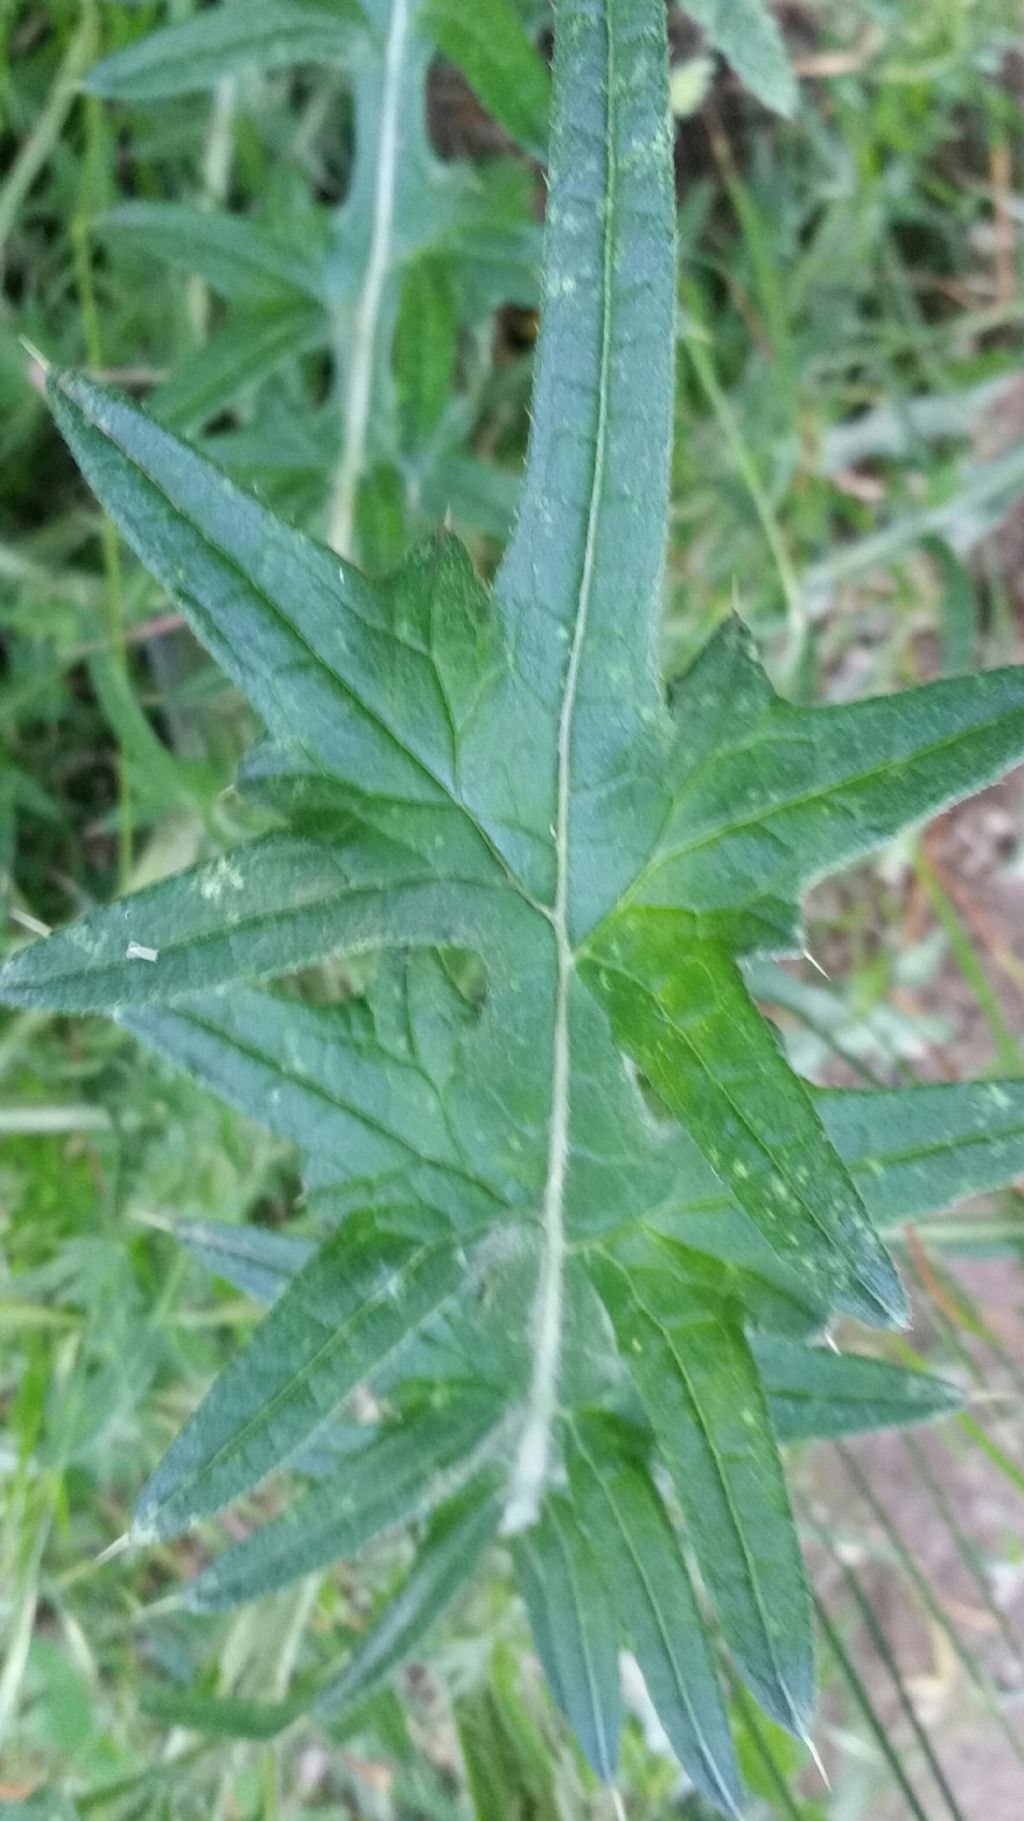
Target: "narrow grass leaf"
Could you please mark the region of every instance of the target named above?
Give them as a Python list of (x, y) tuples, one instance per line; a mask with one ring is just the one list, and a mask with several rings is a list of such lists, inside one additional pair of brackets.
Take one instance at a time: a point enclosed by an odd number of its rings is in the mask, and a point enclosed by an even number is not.
[(776, 17), (768, 0), (684, 0), (685, 10), (703, 29), (710, 44), (723, 55), (753, 94), (768, 107), (785, 116), (795, 112), (798, 96), (796, 79)]
[(483, 105), (516, 142), (541, 159), (546, 155), (550, 89), (550, 77), (545, 63), (525, 31), (512, 0), (477, 0), (469, 8), (458, 0), (425, 0), (422, 24), (439, 48), (461, 71)]
[(322, 263), (296, 239), (282, 241), (250, 219), (236, 214), (221, 214), (178, 203), (133, 201), (121, 204), (97, 219), (96, 230), (106, 236), (127, 235), (138, 251), (201, 276), (217, 293), (247, 303), (322, 300)]

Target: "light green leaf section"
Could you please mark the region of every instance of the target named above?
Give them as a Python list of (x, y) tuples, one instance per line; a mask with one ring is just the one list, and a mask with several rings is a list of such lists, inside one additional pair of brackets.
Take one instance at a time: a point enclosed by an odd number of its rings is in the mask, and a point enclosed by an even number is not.
[(522, 1693), (518, 1653), (510, 1642), (497, 1645), (487, 1676), (458, 1697), (454, 1709), (474, 1821), (496, 1821), (497, 1816), (513, 1821), (564, 1821), (564, 1808), (560, 1796), (562, 1765), (550, 1750), (550, 1738)]
[(752, 93), (768, 107), (787, 117), (796, 110), (798, 98), (797, 82), (770, 0), (684, 0), (685, 11), (702, 27), (710, 45), (721, 52)]
[(341, 1673), (319, 1693), (313, 1711), (336, 1722), (382, 1684), (411, 1655), (475, 1573), (496, 1532), (500, 1516), (500, 1475), (486, 1471), (436, 1515), (408, 1576)]
[(427, 253), (412, 262), (404, 274), (394, 338), (395, 384), (407, 447), (415, 449), (426, 443), (441, 422), (451, 394), (458, 348), (458, 315), (453, 274), (448, 263)]
[(322, 63), (345, 62), (367, 23), (358, 0), (225, 0), (194, 18), (146, 35), (140, 42), (105, 59), (91, 70), (87, 85), (92, 93), (114, 100), (137, 103), (164, 100), (206, 89), (250, 67), (271, 70), (301, 62)]
[(538, 1524), (516, 1538), (513, 1552), (517, 1578), (524, 1597), (536, 1647), (554, 1699), (569, 1722), (591, 1767), (606, 1783), (614, 1780), (617, 1771), (622, 1714), (615, 1616), (602, 1565), (570, 1502), (558, 1493), (547, 1498)]
[(140, 1711), (160, 1724), (173, 1727), (179, 1726), (213, 1739), (266, 1741), (276, 1738), (297, 1720), (309, 1706), (309, 1698), (300, 1694), (279, 1702), (265, 1702), (211, 1695), (209, 1688), (180, 1688), (173, 1685), (143, 1685), (140, 1696)]
[(338, 1470), (326, 1476), (278, 1518), (256, 1530), (211, 1563), (188, 1588), (188, 1605), (197, 1611), (218, 1610), (265, 1595), (335, 1561), (348, 1559), (374, 1538), (432, 1510), (451, 1489), (451, 1476), (496, 1427), (501, 1413), (491, 1400), (471, 1393), (451, 1398), (439, 1392), (434, 1406), (404, 1422), (387, 1423), (356, 1452), (345, 1456)]
[(571, 1486), (581, 1528), (598, 1556), (619, 1617), (623, 1638), (633, 1652), (657, 1714), (677, 1756), (698, 1788), (727, 1813), (739, 1816), (742, 1798), (728, 1721), (703, 1620), (678, 1541), (644, 1464), (632, 1451), (629, 1429), (606, 1419), (589, 1418), (575, 1424), (570, 1453)]
[(516, 142), (539, 158), (545, 157), (550, 99), (550, 81), (547, 67), (523, 27), (512, 0), (474, 0), (468, 7), (459, 0), (425, 0), (421, 22), (440, 50), (460, 69), (483, 105)]
[(369, 1377), (418, 1329), (438, 1315), (453, 1299), (466, 1272), (465, 1258), (448, 1237), (426, 1242), (402, 1237), (367, 1219), (333, 1235), (298, 1273), (248, 1345), (227, 1368), (173, 1444), (142, 1496), (135, 1521), (139, 1539), (174, 1536), (254, 1487), (287, 1460), (358, 1384)]
[(620, 1347), (644, 1404), (683, 1509), (688, 1534), (725, 1637), (746, 1681), (769, 1714), (788, 1729), (804, 1735), (813, 1701), (814, 1673), (809, 1600), (795, 1527), (764, 1392), (736, 1310), (698, 1293), (685, 1301), (677, 1284), (656, 1272), (624, 1271), (602, 1259), (593, 1265), (596, 1280), (611, 1311)]
[(830, 1142), (807, 1089), (787, 1066), (773, 1032), (756, 1010), (734, 961), (719, 946), (697, 940), (686, 917), (639, 911), (614, 919), (606, 945), (596, 944), (585, 978), (607, 1007), (617, 1037), (638, 1062), (775, 1251), (805, 1272), (821, 1293), (833, 1286), (840, 1304), (874, 1323), (905, 1319), (905, 1305), (896, 1273), (872, 1230), (854, 1182)]
[(829, 1348), (800, 1346), (775, 1336), (755, 1336), (751, 1344), (768, 1398), (775, 1431), (781, 1441), (827, 1438), (890, 1427), (903, 1427), (947, 1415), (962, 1406), (962, 1395), (956, 1386), (924, 1373), (908, 1371), (869, 1357), (834, 1353)]
[[(812, 1098), (830, 1138), (852, 1174), (873, 1223), (884, 1231), (912, 1218), (943, 1210), (965, 1197), (1007, 1185), (1024, 1172), (1024, 1083), (1014, 1080), (948, 1083), (906, 1089), (873, 1091), (813, 1090)], [(750, 1246), (761, 1237), (750, 1221), (741, 1219), (727, 1188), (693, 1149), (677, 1140), (677, 1193), (649, 1216), (656, 1227), (688, 1246), (763, 1272), (764, 1262)]]

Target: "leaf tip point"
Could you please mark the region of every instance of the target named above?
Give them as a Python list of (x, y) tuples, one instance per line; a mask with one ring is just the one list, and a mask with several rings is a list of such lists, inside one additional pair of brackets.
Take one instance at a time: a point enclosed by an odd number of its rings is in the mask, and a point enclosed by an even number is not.
[(827, 1792), (831, 1795), (833, 1791), (833, 1786), (829, 1777), (820, 1754), (809, 1729), (802, 1728), (798, 1735), (823, 1783)]
[(116, 1538), (96, 1555), (93, 1559), (93, 1566), (99, 1568), (130, 1551), (133, 1545), (133, 1537), (130, 1531)]

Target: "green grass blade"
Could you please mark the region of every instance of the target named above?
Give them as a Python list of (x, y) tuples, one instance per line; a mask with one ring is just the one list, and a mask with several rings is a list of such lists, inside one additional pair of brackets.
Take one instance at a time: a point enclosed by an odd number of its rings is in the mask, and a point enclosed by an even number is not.
[(461, 71), (483, 105), (516, 142), (542, 160), (546, 153), (551, 81), (546, 64), (524, 30), (512, 0), (477, 0), (469, 7), (456, 0), (426, 0), (422, 10), (422, 24), (439, 48)]
[(1024, 1745), (1017, 1729), (1004, 1711), (999, 1695), (982, 1663), (946, 1610), (885, 1505), (877, 1495), (853, 1452), (840, 1442), (836, 1446), (847, 1473), (857, 1492), (874, 1517), (926, 1613), (947, 1639), (958, 1661), (982, 1700), (986, 1711), (998, 1727), (1019, 1762), (1024, 1766)]
[(907, 1774), (899, 1752), (895, 1748), (884, 1720), (880, 1717), (863, 1680), (853, 1662), (838, 1630), (823, 1603), (816, 1599), (815, 1606), (819, 1625), (858, 1709), (866, 1723), (882, 1759), (891, 1774), (894, 1786), (900, 1790), (907, 1804), (908, 1812), (916, 1821), (930, 1821), (918, 1795)]
[(793, 115), (798, 99), (796, 78), (787, 53), (782, 33), (768, 0), (685, 0), (685, 10), (702, 27), (711, 46), (721, 52), (753, 94), (768, 107), (785, 116)]

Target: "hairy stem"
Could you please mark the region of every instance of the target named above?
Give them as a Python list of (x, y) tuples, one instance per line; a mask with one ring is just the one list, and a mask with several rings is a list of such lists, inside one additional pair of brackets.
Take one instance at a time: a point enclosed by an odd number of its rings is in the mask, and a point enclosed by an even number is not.
[(584, 552), (559, 722), (557, 808), (555, 828), (556, 880), (552, 920), (556, 945), (556, 997), (552, 1057), (552, 1102), (549, 1128), (547, 1172), (542, 1213), (542, 1252), (533, 1323), (534, 1363), (527, 1412), (508, 1494), (503, 1524), (505, 1534), (513, 1534), (535, 1523), (548, 1477), (557, 1403), (562, 1344), (566, 1241), (564, 1211), (571, 1131), (570, 1001), (575, 962), (569, 931), (570, 825), (572, 805), (572, 754), (574, 718), (595, 581), (598, 535), (605, 485), (608, 448), (608, 407), (612, 349), (612, 293), (616, 187), (614, 39), (606, 14), (605, 28), (607, 53), (606, 200), (603, 223), (603, 302), (594, 453)]

